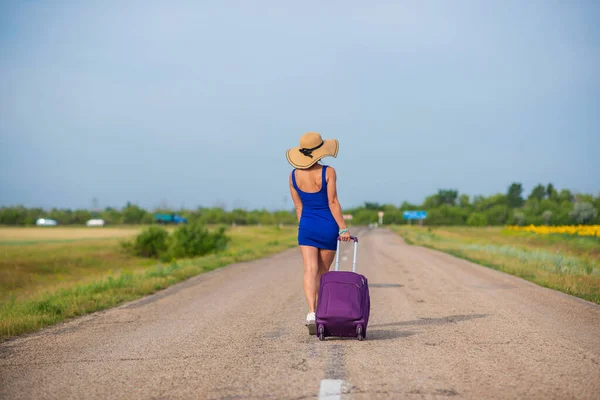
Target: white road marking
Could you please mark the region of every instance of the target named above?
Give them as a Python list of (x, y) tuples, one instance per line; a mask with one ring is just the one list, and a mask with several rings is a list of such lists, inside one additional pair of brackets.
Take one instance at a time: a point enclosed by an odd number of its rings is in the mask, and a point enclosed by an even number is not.
[(344, 381), (343, 380), (325, 379), (321, 381), (319, 395), (319, 400), (337, 400), (341, 399), (342, 386)]

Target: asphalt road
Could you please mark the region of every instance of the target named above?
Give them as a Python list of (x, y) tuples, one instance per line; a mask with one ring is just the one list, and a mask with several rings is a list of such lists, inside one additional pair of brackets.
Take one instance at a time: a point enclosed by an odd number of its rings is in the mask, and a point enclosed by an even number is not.
[[(263, 260), (229, 266), (200, 276), (149, 297), (0, 344), (0, 399), (266, 399), (386, 399), (411, 398), (527, 399), (600, 399), (600, 307), (598, 306), (441, 253), (404, 244), (400, 238), (385, 229), (360, 231), (358, 270), (369, 278), (372, 310), (367, 340), (329, 338), (322, 342), (309, 335), (303, 324), (306, 313), (302, 289), (302, 262), (297, 248)], [(350, 268), (352, 244), (343, 244), (343, 267)]]

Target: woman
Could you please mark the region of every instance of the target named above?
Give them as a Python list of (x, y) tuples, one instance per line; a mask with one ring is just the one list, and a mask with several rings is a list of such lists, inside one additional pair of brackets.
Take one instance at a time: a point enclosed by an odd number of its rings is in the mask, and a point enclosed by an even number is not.
[(328, 272), (335, 256), (338, 236), (344, 241), (350, 241), (350, 234), (345, 224), (340, 204), (337, 197), (336, 182), (336, 171), (332, 168), (318, 163), (323, 157), (330, 156), (337, 157), (339, 142), (335, 139), (323, 140), (320, 134), (315, 132), (309, 132), (300, 137), (300, 146), (287, 150), (287, 160), (294, 168), (289, 178), (290, 193), (294, 202), (299, 223), (298, 236), (298, 241), (304, 264), (304, 290), (308, 307), (306, 322), (310, 335), (314, 335), (316, 331), (315, 312), (321, 275)]

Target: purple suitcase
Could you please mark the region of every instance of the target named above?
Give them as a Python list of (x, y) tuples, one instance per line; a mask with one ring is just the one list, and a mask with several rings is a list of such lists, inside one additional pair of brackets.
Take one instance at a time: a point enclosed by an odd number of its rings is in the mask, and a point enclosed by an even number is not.
[(366, 337), (367, 328), (370, 312), (370, 298), (367, 278), (360, 274), (356, 273), (356, 261), (358, 238), (351, 236), (354, 242), (353, 271), (339, 271), (340, 238), (338, 236), (335, 270), (325, 273), (321, 277), (316, 315), (317, 335), (320, 341), (329, 336), (348, 337), (356, 337), (360, 340)]

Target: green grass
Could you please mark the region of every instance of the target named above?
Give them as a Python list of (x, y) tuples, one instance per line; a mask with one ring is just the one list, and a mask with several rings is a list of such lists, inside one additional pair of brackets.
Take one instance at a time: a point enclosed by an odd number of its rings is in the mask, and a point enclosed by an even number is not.
[(497, 270), (517, 276), (543, 286), (585, 299), (600, 304), (600, 243), (593, 237), (569, 237), (553, 235), (544, 236), (526, 232), (515, 232), (500, 228), (439, 227), (432, 228), (401, 226), (395, 226), (391, 228), (403, 237), (407, 243), (443, 251), (450, 254)]
[(118, 305), (150, 294), (191, 277), (232, 263), (253, 260), (296, 246), (296, 229), (292, 227), (239, 227), (227, 231), (233, 239), (226, 250), (220, 253), (187, 260), (174, 260), (164, 263), (134, 257), (124, 252), (119, 245), (120, 239), (86, 240), (64, 243), (53, 243), (0, 246), (0, 285), (3, 295), (0, 299), (0, 340), (39, 329), (71, 318)]

